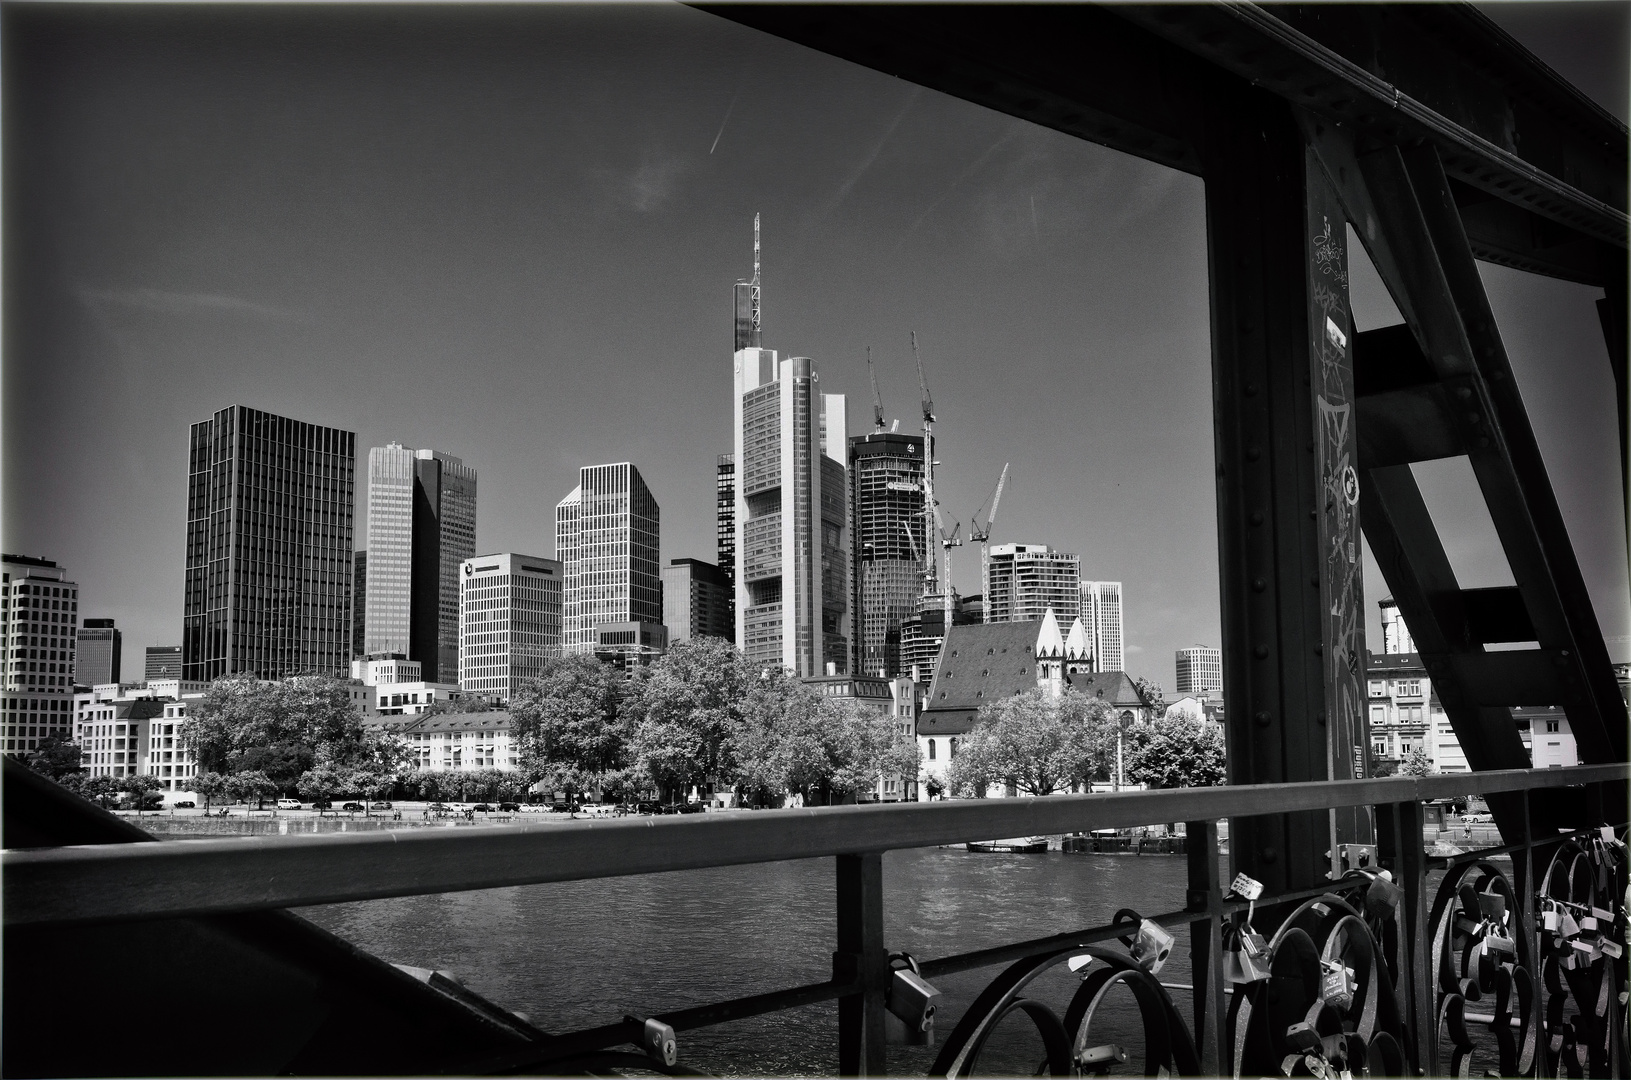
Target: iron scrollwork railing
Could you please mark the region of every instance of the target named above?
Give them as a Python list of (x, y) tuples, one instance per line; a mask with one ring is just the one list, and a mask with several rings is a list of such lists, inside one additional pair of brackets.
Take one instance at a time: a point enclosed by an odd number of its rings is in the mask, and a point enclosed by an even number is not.
[[(1613, 805), (1602, 789), (1622, 790), (1631, 768), (1616, 765), (1454, 776), (711, 815), (695, 818), (376, 834), (332, 834), (164, 844), (134, 843), (6, 851), (3, 914), (8, 928), (211, 914), (830, 855), (838, 856), (838, 947), (831, 980), (662, 1014), (633, 1014), (596, 1028), (556, 1035), (534, 1028), (531, 1044), (464, 1062), (461, 1072), (595, 1072), (638, 1064), (661, 1073), (685, 1074), (682, 1031), (825, 1001), (840, 1001), (840, 1072), (881, 1074), (890, 1013), (902, 1041), (926, 1042), (936, 1003), (935, 978), (1007, 964), (946, 1034), (931, 1072), (972, 1076), (994, 1032), (1016, 1014), (1027, 1018), (1041, 1039), (1040, 1075), (1308, 1075), (1609, 1076), (1626, 1074), (1626, 833), (1623, 819), (1554, 837), (1519, 836), (1503, 847), (1432, 860), (1422, 850), (1422, 801), (1468, 793), (1516, 792), (1526, 809), (1533, 790), (1583, 785), (1595, 795), (1581, 806)], [(1185, 908), (1148, 917), (1123, 909), (1110, 924), (926, 961), (887, 952), (883, 936), (882, 851), (1008, 836), (1077, 832), (1173, 820), (1188, 821), (1190, 886)], [(1265, 896), (1244, 876), (1226, 890), (1217, 874), (1217, 819), (1365, 804), (1375, 807), (1383, 860), (1313, 887)], [(1187, 927), (1194, 973), (1190, 985), (1162, 983), (1157, 974)], [(1106, 1030), (1104, 1020), (1117, 998), (1134, 1006), (1140, 1043)], [(1079, 977), (1063, 1003), (1043, 1001), (1039, 979), (1064, 966)], [(1429, 905), (1429, 872), (1443, 872)]]

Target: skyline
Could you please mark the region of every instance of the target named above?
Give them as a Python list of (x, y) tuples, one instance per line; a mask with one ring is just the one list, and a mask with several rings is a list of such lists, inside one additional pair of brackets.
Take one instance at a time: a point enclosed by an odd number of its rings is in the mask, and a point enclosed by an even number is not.
[[(1199, 181), (823, 56), (687, 8), (643, 7), (483, 10), (209, 9), (170, 19), (147, 9), (8, 12), (8, 243), (5, 550), (57, 560), (80, 585), (89, 617), (114, 617), (133, 654), (180, 641), (187, 425), (235, 403), (357, 433), (358, 446), (438, 446), (483, 474), (475, 551), (553, 551), (553, 511), (580, 465), (632, 461), (667, 514), (660, 560), (714, 557), (715, 455), (731, 450), (731, 286), (751, 275), (753, 214), (764, 217), (764, 347), (815, 358), (858, 432), (871, 404), (862, 348), (873, 345), (886, 416), (913, 432), (918, 392), (906, 335), (917, 330), (939, 418), (937, 487), (949, 528), (987, 498), (1004, 460), (1015, 464), (992, 542), (1042, 544), (1080, 555), (1083, 578), (1124, 582), (1129, 670), (1172, 688), (1175, 650), (1219, 639), (1204, 222)], [(1625, 549), (1610, 382), (1588, 290), (1485, 266), (1487, 284), (1615, 661), (1628, 658)], [(1419, 469), (1430, 506), (1466, 527), (1445, 542), (1465, 586), (1510, 581), (1460, 465)], [(1355, 315), (1361, 330), (1399, 320), (1354, 244)], [(1365, 607), (1373, 643), (1384, 586), (1367, 558)], [(980, 592), (978, 558), (954, 559), (959, 591)], [(366, 497), (358, 491), (356, 535), (366, 532)]]

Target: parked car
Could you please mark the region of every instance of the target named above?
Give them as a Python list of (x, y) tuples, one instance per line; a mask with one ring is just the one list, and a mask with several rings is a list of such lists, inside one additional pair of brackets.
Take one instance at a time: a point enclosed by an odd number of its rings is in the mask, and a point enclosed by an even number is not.
[(701, 813), (705, 810), (702, 803), (692, 803), (686, 802), (668, 804), (661, 807), (661, 813), (668, 814), (688, 814)]
[(446, 804), (439, 802), (433, 802), (428, 805), (427, 810), (434, 813), (444, 813), (449, 812), (451, 808)]
[(368, 803), (368, 809), (373, 810), (389, 810), (393, 809), (391, 801), (376, 801)]
[(180, 800), (172, 804), (173, 808), (184, 809), (191, 809), (196, 807), (196, 803), (192, 800)]
[(281, 810), (284, 809), (300, 809), (302, 805), (298, 799), (288, 798), (281, 798), (277, 800), (277, 808)]
[(325, 798), (313, 800), (311, 807), (317, 810), (327, 810), (332, 809), (332, 800)]
[(476, 812), (489, 813), (492, 811), (492, 807), (488, 803), (476, 803), (471, 809)]
[(1479, 824), (1490, 823), (1494, 821), (1492, 813), (1473, 812), (1461, 815), (1461, 819), (1462, 823)]
[(575, 802), (567, 802), (565, 803), (557, 803), (551, 804), (548, 808), (550, 812), (576, 813), (581, 809), (581, 805)]
[(519, 812), (521, 808), (519, 804), (515, 802), (500, 802), (498, 805), (499, 812)]
[(662, 812), (662, 807), (658, 802), (649, 800), (642, 800), (633, 805), (636, 813), (644, 815), (655, 815)]
[(343, 804), (342, 811), (359, 812), (366, 810), (362, 803), (354, 801), (350, 801)]

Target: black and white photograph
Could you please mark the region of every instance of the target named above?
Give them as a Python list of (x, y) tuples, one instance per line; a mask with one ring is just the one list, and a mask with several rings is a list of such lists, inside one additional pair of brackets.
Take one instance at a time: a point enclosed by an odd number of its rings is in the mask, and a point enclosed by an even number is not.
[(0, 919), (0, 1074), (17, 1077), (250, 1076), (1631, 1076), (1627, 922), (1631, 901), (1630, 0), (1315, 3), (147, 2), (0, 0)]

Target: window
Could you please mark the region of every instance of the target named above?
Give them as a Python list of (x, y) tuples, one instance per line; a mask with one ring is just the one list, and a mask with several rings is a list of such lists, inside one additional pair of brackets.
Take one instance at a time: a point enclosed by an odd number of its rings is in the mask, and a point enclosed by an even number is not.
[(932, 739), (928, 739), (928, 757), (931, 761), (936, 759), (936, 740)]
[(1560, 733), (1560, 722), (1556, 720), (1546, 720), (1546, 733)]

